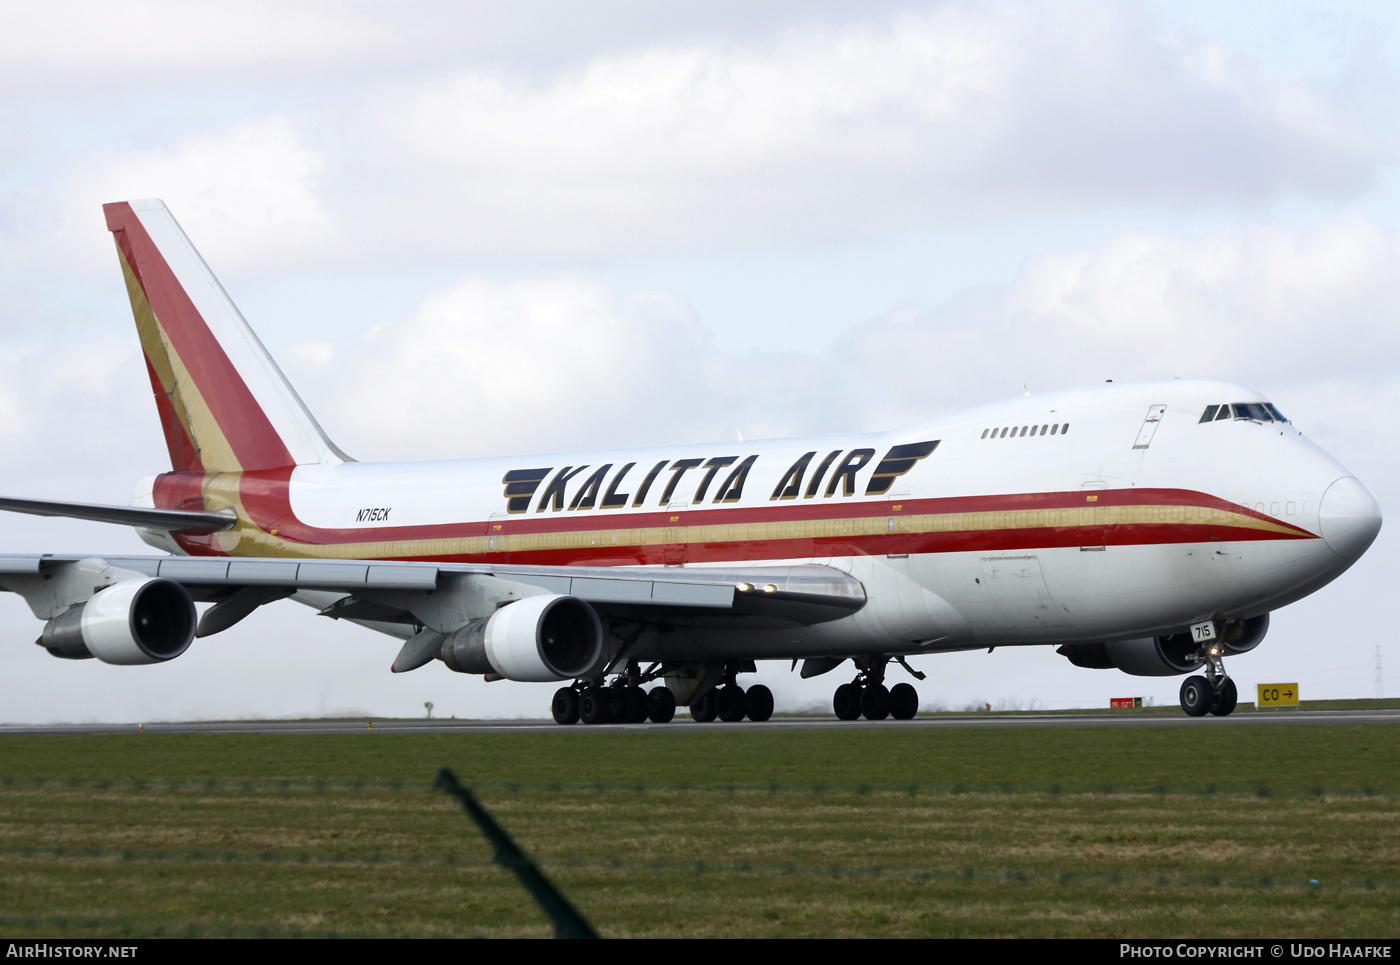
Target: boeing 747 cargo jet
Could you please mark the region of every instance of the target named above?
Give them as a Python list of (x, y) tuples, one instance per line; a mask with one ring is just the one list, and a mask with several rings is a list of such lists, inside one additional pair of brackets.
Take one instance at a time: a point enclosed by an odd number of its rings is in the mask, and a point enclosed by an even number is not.
[(1238, 694), (1224, 663), (1263, 641), (1271, 612), (1326, 586), (1365, 553), (1381, 526), (1380, 508), (1366, 488), (1254, 389), (1209, 380), (1117, 384), (1025, 397), (870, 434), (398, 464), (357, 463), (328, 439), (162, 202), (150, 200), (106, 204), (172, 467), (142, 482), (131, 507), (0, 499), (0, 509), (126, 524), (167, 555), (138, 557), (0, 556), (0, 588), (22, 594), (44, 626), (37, 642), (56, 657), (122, 664), (164, 663), (272, 601), (289, 598), (402, 640), (390, 670), (409, 673), (437, 660), (452, 671), (497, 679), (560, 682), (552, 707), (558, 723), (669, 722), (680, 704), (698, 721), (767, 720), (774, 707), (769, 688), (738, 683), (761, 660), (800, 661), (803, 678), (839, 671), (833, 707), (838, 718), (913, 718), (920, 699), (911, 683), (885, 684), (891, 660), (919, 679), (907, 657), (998, 646), (1052, 646), (1075, 666), (1143, 675), (1187, 675), (1179, 694), (1187, 715), (1231, 714)]

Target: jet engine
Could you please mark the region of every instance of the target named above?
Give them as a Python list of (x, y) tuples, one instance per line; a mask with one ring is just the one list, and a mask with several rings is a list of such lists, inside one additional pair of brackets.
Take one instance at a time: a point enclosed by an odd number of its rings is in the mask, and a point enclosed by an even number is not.
[(60, 615), (48, 621), (37, 643), (55, 656), (70, 659), (96, 658), (109, 664), (136, 665), (159, 663), (173, 659), (186, 651), (194, 636), (196, 625), (196, 610), (189, 592), (179, 584), (163, 578), (128, 579), (105, 588), (84, 603), (76, 604)]
[(1197, 650), (1188, 633), (1119, 641), (1064, 645), (1056, 650), (1076, 666), (1091, 669), (1119, 669), (1130, 674), (1144, 676), (1165, 676), (1186, 673), (1198, 667), (1201, 663), (1188, 656)]
[(1202, 662), (1195, 657), (1200, 648), (1194, 641), (1190, 632), (1166, 636), (1107, 642), (1104, 646), (1111, 664), (1126, 673), (1139, 676), (1169, 676), (1187, 673), (1198, 668)]
[(1227, 654), (1239, 654), (1248, 652), (1256, 647), (1264, 638), (1269, 628), (1270, 616), (1267, 613), (1245, 620), (1228, 623), (1221, 634), (1222, 644)]
[(542, 593), (511, 603), (498, 610), (488, 619), (470, 623), (448, 636), (438, 655), (453, 671), (481, 674), (495, 674), (506, 679), (529, 682), (547, 682), (574, 679), (582, 675), (596, 663), (602, 654), (603, 640), (601, 624), (594, 609), (578, 597)]
[[(1065, 656), (1076, 666), (1094, 669), (1119, 669), (1129, 674), (1141, 676), (1168, 676), (1188, 673), (1199, 668), (1203, 662), (1195, 656), (1201, 651), (1201, 645), (1195, 642), (1190, 631), (1164, 636), (1086, 644), (1071, 644), (1060, 647), (1057, 652)], [(1225, 622), (1218, 638), (1226, 654), (1240, 654), (1250, 651), (1263, 640), (1269, 625), (1268, 613), (1248, 619)]]

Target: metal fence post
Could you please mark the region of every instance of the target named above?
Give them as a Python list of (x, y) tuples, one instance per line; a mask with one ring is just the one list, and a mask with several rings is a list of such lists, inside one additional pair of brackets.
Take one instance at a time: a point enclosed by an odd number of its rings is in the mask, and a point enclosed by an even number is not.
[(462, 785), (448, 768), (439, 769), (434, 782), (434, 786), (456, 797), (493, 846), (495, 862), (511, 869), (554, 924), (556, 938), (595, 938), (599, 937), (584, 917), (572, 905), (479, 803), (469, 789)]

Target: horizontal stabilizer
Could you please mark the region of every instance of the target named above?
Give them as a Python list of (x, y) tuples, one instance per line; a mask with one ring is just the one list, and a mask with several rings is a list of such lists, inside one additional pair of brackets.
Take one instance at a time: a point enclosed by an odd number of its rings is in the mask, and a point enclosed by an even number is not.
[(207, 533), (227, 531), (238, 522), (234, 513), (216, 513), (129, 506), (118, 506), (0, 497), (0, 510), (43, 516), (71, 518), (173, 532), (194, 533)]

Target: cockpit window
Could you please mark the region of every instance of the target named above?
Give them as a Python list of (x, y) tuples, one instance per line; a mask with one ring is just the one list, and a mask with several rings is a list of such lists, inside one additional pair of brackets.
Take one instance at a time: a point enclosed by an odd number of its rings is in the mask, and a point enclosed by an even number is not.
[(1263, 404), (1257, 403), (1235, 403), (1233, 406), (1236, 419), (1246, 419), (1258, 421), (1273, 421), (1273, 416)]
[(1230, 419), (1269, 422), (1273, 421), (1284, 422), (1288, 421), (1272, 403), (1242, 403), (1211, 405), (1206, 407), (1199, 422), (1203, 423)]

